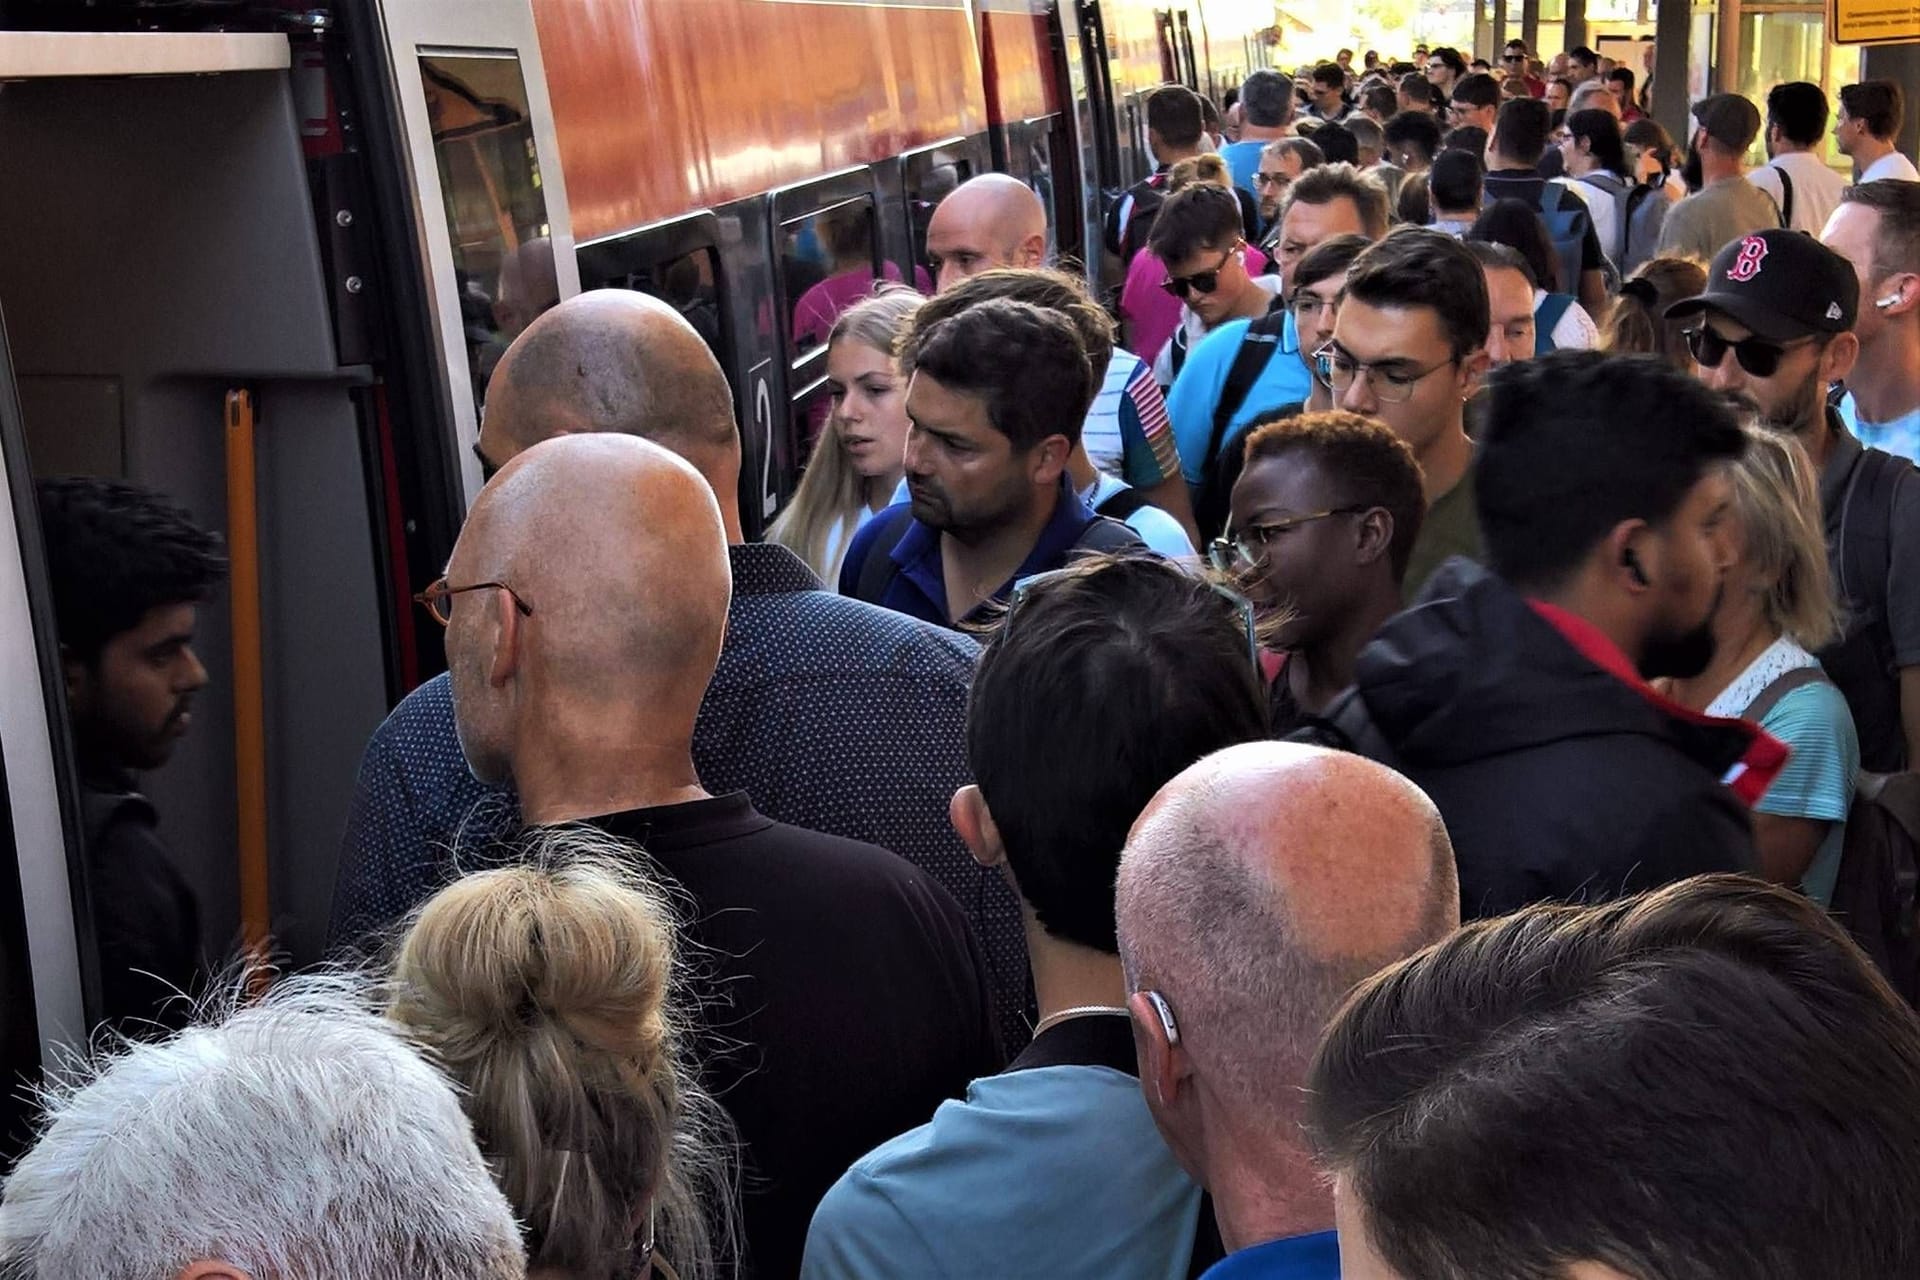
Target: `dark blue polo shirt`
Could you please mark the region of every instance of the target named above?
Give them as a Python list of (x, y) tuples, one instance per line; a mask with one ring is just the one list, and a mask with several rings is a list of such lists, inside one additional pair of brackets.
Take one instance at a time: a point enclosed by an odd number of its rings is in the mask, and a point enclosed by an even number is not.
[[(910, 505), (894, 505), (871, 521), (855, 536), (841, 569), (839, 592), (940, 626), (955, 627), (968, 620), (948, 618), (939, 532), (912, 518)], [(1003, 601), (1020, 579), (1062, 567), (1096, 515), (1072, 489), (1064, 475), (1054, 510), (1027, 557), (1016, 571), (993, 595), (992, 600)], [(860, 591), (863, 566), (873, 554), (889, 554), (894, 567), (881, 590), (871, 595)]]

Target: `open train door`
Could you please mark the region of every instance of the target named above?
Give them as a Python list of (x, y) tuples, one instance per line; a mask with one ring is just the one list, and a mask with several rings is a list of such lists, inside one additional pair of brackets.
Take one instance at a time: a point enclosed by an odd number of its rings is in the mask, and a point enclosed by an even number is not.
[(1061, 64), (1061, 80), (1069, 89), (1073, 138), (1081, 185), (1081, 242), (1085, 247), (1088, 281), (1098, 294), (1120, 286), (1122, 265), (1104, 249), (1103, 223), (1107, 209), (1121, 197), (1123, 186), (1108, 38), (1100, 0), (1061, 0), (1052, 13), (1057, 26), (1056, 48)]
[(379, 7), (392, 103), (397, 111), (428, 303), (436, 336), (450, 444), (469, 502), (482, 483), (481, 463), (475, 451), (487, 377), (507, 345), (540, 311), (579, 291), (579, 275), (545, 73), (529, 0), (381, 0)]

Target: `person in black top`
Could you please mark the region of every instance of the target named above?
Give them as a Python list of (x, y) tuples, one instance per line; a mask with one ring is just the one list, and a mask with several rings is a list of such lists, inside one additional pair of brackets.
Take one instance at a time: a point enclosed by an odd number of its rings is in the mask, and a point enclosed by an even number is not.
[(100, 962), (103, 1017), (122, 1031), (137, 1031), (144, 1022), (177, 1028), (187, 1021), (191, 995), (204, 970), (198, 901), (159, 833), (157, 810), (138, 790), (134, 774), (163, 766), (191, 722), (191, 701), (209, 678), (193, 649), (198, 605), (226, 573), (218, 537), (197, 527), (185, 512), (149, 490), (116, 480), (72, 476), (39, 483), (38, 502), (53, 590), (63, 672), (81, 776), (83, 825), (92, 912)]
[(1401, 587), (1426, 508), (1420, 469), (1409, 447), (1384, 424), (1346, 411), (1260, 419), (1247, 433), (1244, 466), (1232, 490), (1232, 513), (1225, 536), (1212, 544), (1212, 564), (1245, 589), (1269, 627), (1265, 640), (1282, 658), (1269, 683), (1274, 735), (1294, 732), (1352, 683), (1354, 662), (1363, 646), (1401, 606)]
[[(1103, 224), (1106, 247), (1126, 264), (1145, 246), (1167, 195), (1168, 174), (1176, 163), (1208, 153), (1211, 148), (1205, 129), (1206, 102), (1192, 90), (1177, 84), (1165, 84), (1151, 91), (1146, 98), (1148, 142), (1156, 164), (1155, 173), (1130, 187), (1109, 209)], [(1263, 224), (1254, 194), (1236, 185), (1235, 190), (1245, 238), (1251, 243), (1259, 237)]]
[[(1548, 149), (1552, 113), (1542, 100), (1528, 98), (1505, 101), (1498, 109), (1495, 127), (1488, 141), (1489, 169), (1484, 181), (1486, 201), (1514, 198), (1562, 224), (1567, 234), (1579, 236), (1579, 270), (1576, 279), (1561, 279), (1559, 292), (1574, 293), (1590, 314), (1603, 314), (1607, 300), (1604, 274), (1605, 256), (1592, 220), (1576, 196), (1550, 187), (1537, 168)], [(1559, 202), (1563, 196), (1572, 203), (1563, 209)]]
[(743, 1225), (750, 1272), (773, 1278), (796, 1273), (808, 1221), (823, 1192), (863, 1151), (915, 1124), (1002, 1060), (983, 958), (957, 903), (927, 875), (875, 846), (793, 828), (758, 815), (745, 794), (709, 795), (692, 764), (693, 728), (720, 654), (730, 595), (726, 535), (714, 493), (687, 462), (657, 445), (621, 434), (565, 435), (520, 452), (479, 495), (457, 542), (445, 576), (424, 594), (445, 624), (455, 719), (464, 758), (481, 781), (514, 783), (526, 823), (538, 827), (582, 820), (630, 841), (679, 902), (695, 947), (692, 981), (705, 1043), (704, 1082), (733, 1116), (743, 1144)]

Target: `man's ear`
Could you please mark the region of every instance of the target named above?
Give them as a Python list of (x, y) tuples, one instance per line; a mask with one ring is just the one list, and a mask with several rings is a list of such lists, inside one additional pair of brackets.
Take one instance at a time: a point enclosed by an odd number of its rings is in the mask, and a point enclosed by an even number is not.
[(977, 785), (970, 784), (957, 789), (950, 803), (950, 821), (978, 864), (989, 868), (1003, 866), (1006, 860), (1004, 845), (983, 795)]
[(496, 688), (504, 687), (517, 671), (520, 661), (520, 647), (523, 640), (522, 617), (511, 593), (504, 589), (496, 588), (489, 592), (496, 611), (497, 629), (492, 657), (489, 667), (489, 683)]
[(1360, 565), (1371, 565), (1389, 552), (1395, 531), (1395, 521), (1391, 512), (1384, 508), (1377, 507), (1366, 511), (1358, 525), (1356, 555)]
[(1852, 370), (1860, 353), (1859, 339), (1855, 332), (1849, 331), (1835, 336), (1822, 353), (1819, 370), (1822, 381), (1828, 383), (1843, 380)]
[(1073, 448), (1066, 436), (1056, 434), (1045, 438), (1036, 445), (1030, 455), (1030, 480), (1037, 485), (1051, 485), (1057, 483), (1060, 476), (1065, 470)]
[(253, 1280), (251, 1273), (231, 1263), (214, 1261), (199, 1261), (190, 1264), (179, 1273), (174, 1280)]
[(1019, 247), (1018, 265), (1025, 267), (1039, 267), (1044, 265), (1046, 248), (1046, 238), (1044, 233), (1036, 233), (1022, 241)]
[(1180, 1088), (1189, 1074), (1185, 1051), (1178, 1042), (1178, 1029), (1170, 1009), (1163, 1000), (1155, 1000), (1156, 993), (1137, 991), (1128, 996), (1127, 1007), (1135, 1025), (1139, 1074), (1144, 1094), (1154, 1106), (1164, 1109), (1178, 1101)]
[(1463, 403), (1471, 398), (1477, 392), (1490, 368), (1491, 359), (1484, 347), (1468, 354), (1461, 362), (1461, 395)]
[(1650, 567), (1644, 557), (1655, 540), (1646, 536), (1651, 530), (1645, 521), (1636, 519), (1619, 522), (1603, 540), (1601, 566), (1611, 586), (1633, 595), (1641, 595), (1651, 589), (1653, 576), (1657, 565)]

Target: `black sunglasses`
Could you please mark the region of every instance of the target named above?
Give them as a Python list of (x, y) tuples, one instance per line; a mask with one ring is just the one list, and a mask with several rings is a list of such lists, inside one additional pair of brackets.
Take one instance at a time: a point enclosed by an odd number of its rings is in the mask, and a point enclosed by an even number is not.
[(1218, 267), (1184, 276), (1169, 275), (1162, 283), (1162, 287), (1175, 298), (1184, 300), (1190, 288), (1202, 294), (1212, 294), (1219, 286), (1219, 275), (1240, 246), (1236, 245), (1227, 251)]
[(1800, 342), (1784, 345), (1753, 336), (1735, 342), (1727, 340), (1707, 326), (1702, 325), (1683, 331), (1688, 348), (1694, 360), (1704, 368), (1717, 368), (1731, 349), (1741, 368), (1753, 377), (1766, 378), (1776, 373), (1787, 351)]

